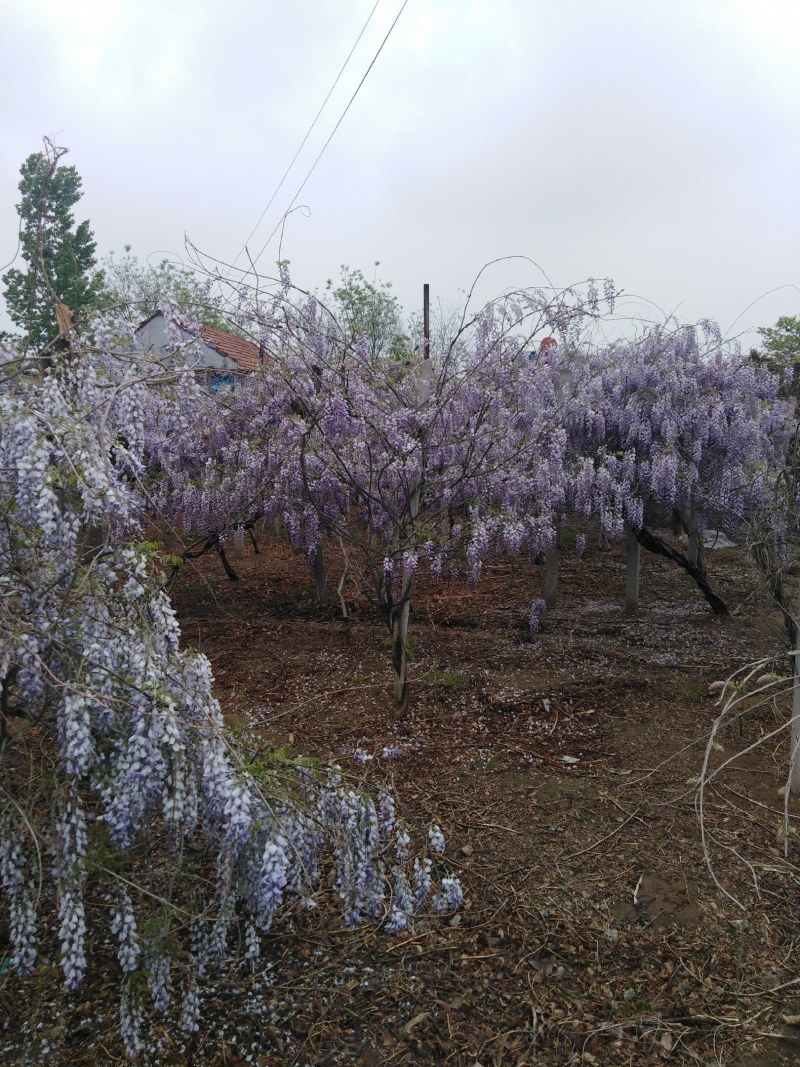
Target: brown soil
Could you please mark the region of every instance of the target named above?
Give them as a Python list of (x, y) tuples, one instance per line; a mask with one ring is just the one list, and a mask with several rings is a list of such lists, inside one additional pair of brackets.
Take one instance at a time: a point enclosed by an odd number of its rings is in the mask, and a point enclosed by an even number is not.
[[(720, 710), (707, 685), (765, 656), (787, 670), (780, 619), (757, 589), (757, 578), (739, 549), (713, 553), (709, 568), (716, 586), (735, 609), (731, 618), (713, 617), (689, 579), (666, 561), (643, 554), (641, 607), (636, 617), (623, 614), (624, 561), (620, 547), (603, 553), (591, 544), (584, 561), (564, 552), (559, 600), (533, 642), (526, 631), (530, 601), (541, 593), (542, 569), (530, 560), (489, 566), (480, 584), (419, 582), (413, 608), (412, 700), (407, 715), (394, 714), (386, 627), (352, 576), (344, 590), (352, 618), (346, 627), (337, 608), (317, 608), (305, 562), (281, 542), (261, 536), (261, 554), (234, 561), (243, 581), (230, 583), (210, 554), (186, 569), (172, 593), (187, 642), (208, 654), (229, 719), (256, 722), (256, 733), (275, 744), (335, 762), (370, 787), (391, 780), (411, 821), (439, 821), (448, 841), (446, 864), (461, 877), (467, 899), (460, 915), (421, 921), (411, 933), (344, 932), (331, 912), (296, 919), (274, 936), (269, 1012), (254, 1009), (255, 988), (234, 980), (207, 993), (206, 1026), (186, 1048), (179, 1034), (164, 1031), (162, 1063), (208, 1065), (386, 1065), (683, 1064), (759, 1067), (800, 1062), (800, 982), (795, 941), (800, 879), (794, 836), (786, 860), (779, 836), (788, 745), (785, 733), (764, 742), (720, 773), (705, 793), (709, 853), (718, 887), (705, 863), (696, 814), (696, 784), (712, 723)], [(787, 721), (786, 697), (743, 704), (747, 713), (722, 726), (710, 758), (714, 768)], [(79, 1050), (80, 1006), (66, 997), (64, 1038), (51, 1037), (50, 1063), (115, 1063), (112, 1001), (105, 1016), (104, 1054)], [(12, 1003), (17, 1022), (35, 1009), (15, 1002), (9, 977), (0, 978), (0, 1008)], [(15, 1057), (5, 1063), (37, 1063), (35, 1022)], [(104, 982), (89, 978), (80, 995), (97, 1005), (106, 995)], [(328, 566), (334, 586), (342, 570), (342, 557), (331, 549)], [(39, 1006), (56, 994), (39, 989)], [(792, 827), (800, 817), (792, 801)]]

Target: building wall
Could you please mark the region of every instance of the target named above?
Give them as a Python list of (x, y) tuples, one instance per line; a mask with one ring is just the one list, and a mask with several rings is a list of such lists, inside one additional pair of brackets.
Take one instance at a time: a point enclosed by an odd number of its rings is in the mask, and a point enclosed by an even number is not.
[[(234, 372), (238, 369), (236, 362), (224, 356), (200, 339), (192, 337), (187, 331), (180, 330), (182, 337), (187, 343), (186, 363), (198, 370), (207, 369)], [(166, 321), (163, 314), (159, 313), (136, 331), (136, 337), (145, 349), (151, 349), (156, 352), (165, 353), (169, 347), (167, 336)], [(190, 351), (188, 347), (189, 341), (193, 343)]]

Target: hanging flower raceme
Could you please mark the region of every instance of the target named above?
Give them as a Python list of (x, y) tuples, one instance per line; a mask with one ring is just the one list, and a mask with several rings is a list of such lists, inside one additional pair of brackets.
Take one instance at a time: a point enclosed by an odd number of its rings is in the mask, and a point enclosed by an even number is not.
[(646, 505), (691, 514), (696, 526), (713, 525), (734, 529), (758, 516), (763, 523), (775, 512), (776, 484), (789, 438), (788, 406), (778, 398), (778, 378), (742, 357), (733, 347), (725, 349), (712, 323), (700, 324), (705, 340), (701, 345), (694, 328), (654, 329), (636, 342), (621, 343), (585, 356), (580, 386), (582, 413), (569, 421), (570, 451), (580, 457), (574, 482), (574, 507), (580, 514), (597, 514), (606, 533), (619, 538), (626, 527), (641, 528)]
[[(120, 969), (120, 1032), (130, 1055), (144, 1048), (145, 985), (155, 1011), (166, 1011), (173, 996), (172, 971), (183, 971), (180, 1013), (188, 1031), (200, 1026), (203, 982), (242, 944), (249, 961), (259, 959), (262, 939), (286, 906), (313, 904), (323, 873), (332, 870), (347, 926), (383, 920), (414, 869), (408, 839), (396, 822), (392, 795), (384, 790), (377, 806), (370, 796), (343, 783), (339, 772), (314, 771), (302, 761), (283, 761), (267, 780), (255, 773), (226, 730), (207, 658), (180, 648), (178, 625), (143, 536), (145, 505), (153, 506), (154, 463), (175, 487), (183, 473), (209, 470), (196, 406), (203, 400), (185, 376), (170, 384), (108, 351), (90, 364), (75, 355), (45, 370), (34, 366), (4, 379), (0, 394), (0, 594), (0, 684), (51, 737), (56, 784), (53, 808), (20, 815), (15, 803), (0, 807), (0, 876), (9, 919), (12, 965), (24, 974), (35, 967), (41, 918), (36, 910), (54, 904), (64, 980), (73, 989), (83, 982), (94, 945), (86, 907), (89, 878), (108, 882), (110, 922)], [(139, 846), (176, 868), (179, 884), (186, 885), (185, 845), (190, 842), (213, 862), (215, 878), (195, 883), (187, 900), (165, 899), (156, 922), (147, 906), (164, 888), (146, 886), (159, 872), (136, 865)], [(237, 469), (263, 474), (265, 467), (251, 440), (235, 447), (231, 428), (222, 417), (204, 424), (226, 464), (236, 452)], [(438, 863), (421, 862), (425, 876), (413, 901), (402, 896), (404, 923), (431, 906), (446, 874)], [(221, 516), (207, 483), (196, 506), (196, 514)], [(173, 917), (188, 906), (197, 909), (189, 943), (182, 943), (185, 916), (176, 924)], [(50, 851), (54, 892), (41, 893), (37, 883), (49, 875), (37, 857)], [(196, 456), (167, 440), (178, 428), (191, 434)], [(301, 492), (285, 482), (282, 491), (295, 493), (290, 512), (302, 523)], [(118, 881), (115, 862), (97, 856), (119, 854), (131, 869)], [(228, 521), (242, 511), (249, 489), (224, 511)], [(314, 510), (305, 528), (319, 538), (319, 514)], [(225, 475), (217, 471), (211, 480), (223, 499)], [(302, 418), (284, 411), (270, 426)], [(135, 428), (145, 411), (152, 435)], [(344, 505), (331, 489), (331, 515)], [(192, 499), (186, 481), (182, 501)], [(134, 979), (144, 969), (146, 984)]]

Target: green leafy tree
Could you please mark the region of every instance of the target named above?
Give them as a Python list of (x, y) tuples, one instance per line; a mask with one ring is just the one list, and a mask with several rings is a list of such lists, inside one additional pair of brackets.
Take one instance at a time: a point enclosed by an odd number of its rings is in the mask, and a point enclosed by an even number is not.
[(117, 307), (133, 329), (154, 313), (165, 298), (172, 301), (186, 317), (214, 327), (239, 333), (225, 316), (220, 300), (212, 295), (210, 280), (204, 281), (192, 270), (178, 266), (164, 258), (154, 265), (142, 263), (131, 252), (131, 245), (125, 245), (123, 257), (112, 253), (103, 259), (102, 263), (105, 285), (102, 301), (104, 307)]
[(360, 270), (354, 270), (343, 264), (338, 285), (329, 280), (326, 287), (334, 299), (336, 317), (348, 334), (347, 340), (353, 344), (358, 337), (367, 337), (372, 356), (400, 360), (408, 359), (413, 353), (412, 346), (406, 334), (402, 306), (391, 291), (391, 283), (375, 280), (369, 281)]
[(77, 316), (96, 307), (103, 288), (102, 272), (94, 270), (96, 242), (87, 220), (77, 225), (71, 210), (81, 197), (81, 179), (75, 167), (57, 165), (66, 151), (46, 141), (46, 151), (30, 155), (21, 166), (21, 180), (18, 187), (22, 197), (16, 208), (20, 217), (20, 253), (28, 269), (13, 268), (3, 275), (5, 300), (10, 318), (24, 333), (23, 345), (41, 347), (55, 338), (59, 332), (56, 315), (57, 302), (63, 303)]
[(796, 378), (800, 369), (800, 318), (793, 316), (783, 316), (778, 319), (774, 327), (762, 328), (758, 331), (763, 339), (763, 346), (767, 360), (775, 370), (782, 371), (793, 370)]

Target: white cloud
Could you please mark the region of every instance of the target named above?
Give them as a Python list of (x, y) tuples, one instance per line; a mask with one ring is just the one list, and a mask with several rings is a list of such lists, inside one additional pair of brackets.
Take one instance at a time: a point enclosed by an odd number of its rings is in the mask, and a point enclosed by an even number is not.
[[(800, 10), (794, 0), (713, 0), (644, 4), (639, 0), (411, 0), (302, 196), (312, 215), (289, 219), (284, 248), (307, 285), (319, 284), (343, 262), (366, 267), (378, 258), (404, 301), (416, 303), (423, 279), (450, 300), (487, 258), (513, 252), (529, 253), (560, 283), (593, 274), (614, 274), (621, 285), (671, 307), (682, 300), (689, 315), (730, 319), (765, 288), (796, 281), (800, 215), (795, 189), (800, 153), (795, 131), (800, 105)], [(90, 218), (103, 252), (131, 241), (142, 256), (157, 248), (181, 252), (184, 231), (211, 254), (232, 258), (257, 221), (375, 1), (304, 0), (290, 7), (275, 0), (124, 0), (29, 1), (7, 13), (0, 48), (0, 263), (14, 252), (17, 168), (46, 132), (69, 146), (87, 195), (77, 211)], [(399, 10), (401, 0), (382, 0), (341, 82), (251, 246), (259, 249), (310, 167)], [(760, 308), (766, 320), (797, 309), (788, 292)], [(491, 275), (504, 283), (512, 271), (503, 267)], [(265, 266), (278, 254), (274, 244), (263, 254)]]

